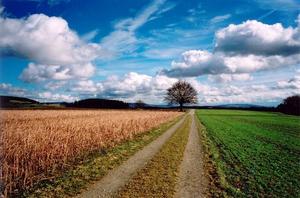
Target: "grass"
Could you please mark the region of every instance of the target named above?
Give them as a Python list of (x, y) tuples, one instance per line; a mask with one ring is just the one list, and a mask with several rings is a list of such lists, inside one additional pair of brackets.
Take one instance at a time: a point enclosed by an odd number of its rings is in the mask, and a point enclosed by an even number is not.
[(220, 183), (221, 183), (220, 179), (221, 174), (218, 173), (216, 160), (218, 160), (218, 158), (214, 158), (215, 154), (219, 154), (213, 143), (208, 137), (207, 134), (206, 129), (200, 121), (197, 121), (196, 124), (198, 130), (200, 142), (203, 152), (203, 158), (204, 164), (203, 162), (204, 170), (203, 168), (204, 173), (208, 180), (209, 185), (209, 191), (206, 192), (208, 197), (225, 197), (226, 195), (223, 191), (223, 189)]
[(144, 168), (137, 172), (135, 176), (120, 190), (117, 197), (172, 197), (175, 192), (175, 188), (179, 166), (182, 161), (183, 155), (188, 138), (189, 131), (191, 122), (191, 117), (188, 117), (183, 124), (172, 136), (165, 144), (162, 148)]
[(299, 162), (300, 156), (300, 121), (299, 117), (283, 115), (284, 114), (261, 112), (225, 110), (199, 110), (196, 115), (207, 129), (202, 131), (205, 133), (207, 145), (209, 146), (210, 156), (215, 165), (219, 183), (221, 189), (225, 189), (224, 194), (234, 197), (299, 197), (300, 191), (300, 166)]
[(63, 175), (57, 175), (57, 177), (49, 178), (36, 186), (29, 191), (26, 192), (21, 196), (26, 197), (66, 197), (73, 196), (79, 193), (83, 189), (85, 188), (92, 182), (100, 179), (108, 173), (108, 171), (116, 167), (126, 160), (136, 152), (151, 142), (163, 133), (169, 128), (177, 122), (181, 117), (174, 120), (164, 124), (148, 132), (141, 134), (136, 135), (132, 140), (126, 141), (112, 148), (104, 150), (100, 152), (94, 153), (90, 155), (73, 167)]

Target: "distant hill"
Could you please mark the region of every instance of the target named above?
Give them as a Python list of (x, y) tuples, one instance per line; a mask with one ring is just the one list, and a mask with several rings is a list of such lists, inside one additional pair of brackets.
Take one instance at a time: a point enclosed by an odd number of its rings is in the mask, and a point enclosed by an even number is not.
[(266, 106), (257, 105), (249, 104), (224, 104), (222, 105), (216, 105), (215, 107), (231, 108), (261, 108)]
[[(274, 111), (274, 107), (270, 107), (258, 105), (250, 104), (224, 104), (220, 105), (203, 106), (197, 105), (185, 105), (184, 108), (189, 109), (237, 109), (254, 110), (273, 111)], [(177, 105), (159, 104), (160, 105), (152, 104), (144, 104), (144, 109), (171, 109), (178, 108), (178, 106)], [(129, 107), (132, 108), (136, 108), (136, 103), (129, 103)]]
[(34, 100), (22, 97), (8, 96), (0, 96), (0, 107), (3, 108), (15, 108), (32, 107), (40, 104), (39, 102)]

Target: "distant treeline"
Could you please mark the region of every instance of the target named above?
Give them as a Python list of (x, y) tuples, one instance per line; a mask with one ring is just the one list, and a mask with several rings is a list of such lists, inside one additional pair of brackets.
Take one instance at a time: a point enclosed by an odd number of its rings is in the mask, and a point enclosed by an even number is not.
[(95, 99), (88, 99), (77, 101), (76, 101), (73, 103), (65, 103), (65, 107), (84, 108), (99, 108), (116, 109), (124, 109), (129, 108), (129, 104), (122, 101), (114, 100), (103, 99), (99, 99), (93, 98)]

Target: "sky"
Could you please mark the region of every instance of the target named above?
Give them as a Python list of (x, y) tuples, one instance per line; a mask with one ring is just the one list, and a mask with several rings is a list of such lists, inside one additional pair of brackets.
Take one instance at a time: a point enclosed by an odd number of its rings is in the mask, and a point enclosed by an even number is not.
[(139, 100), (152, 104), (164, 104), (165, 90), (178, 80), (186, 80), (197, 90), (199, 105), (209, 105), (245, 103), (273, 106), (278, 104), (288, 96), (300, 93), (300, 0), (106, 0), (98, 1), (66, 0), (0, 0), (0, 95), (6, 95), (27, 97), (43, 102), (73, 101), (88, 98), (102, 98), (115, 99), (131, 102)]

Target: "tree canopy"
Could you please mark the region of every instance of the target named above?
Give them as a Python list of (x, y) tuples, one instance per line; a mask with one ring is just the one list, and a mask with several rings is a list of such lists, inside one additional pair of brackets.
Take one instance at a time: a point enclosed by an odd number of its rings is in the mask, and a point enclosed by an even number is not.
[(288, 114), (295, 115), (300, 115), (300, 95), (295, 95), (293, 96), (287, 97), (287, 98), (283, 100), (283, 102), (279, 105), (278, 105), (277, 109), (281, 112)]
[(167, 88), (167, 93), (165, 99), (169, 104), (179, 104), (180, 106), (180, 110), (182, 110), (184, 104), (196, 104), (197, 102), (197, 91), (193, 88), (191, 84), (185, 81), (179, 80), (179, 81), (175, 83), (168, 89)]

